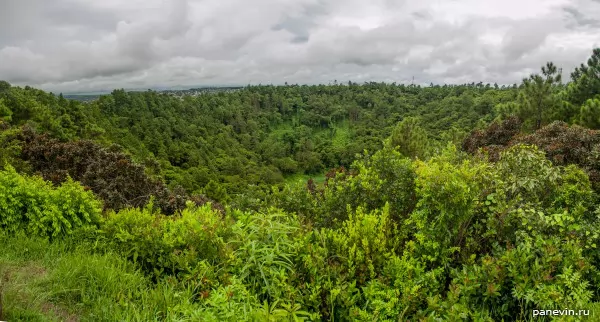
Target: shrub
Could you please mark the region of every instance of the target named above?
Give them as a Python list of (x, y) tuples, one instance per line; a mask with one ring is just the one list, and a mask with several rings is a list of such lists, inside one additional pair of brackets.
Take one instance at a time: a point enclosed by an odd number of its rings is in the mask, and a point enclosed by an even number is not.
[(469, 243), (468, 236), (478, 218), (477, 207), (477, 201), (485, 192), (485, 188), (489, 182), (489, 165), (468, 160), (461, 161), (457, 159), (456, 150), (451, 149), (441, 156), (435, 157), (427, 162), (421, 162), (417, 164), (416, 192), (419, 200), (415, 210), (410, 216), (410, 224), (414, 226), (414, 237), (419, 247), (419, 252), (423, 258), (435, 265), (447, 265), (456, 256), (456, 252), (462, 250), (463, 253), (470, 253), (465, 249)]
[(299, 250), (302, 245), (301, 241), (302, 231), (299, 221), (293, 216), (272, 209), (265, 213), (247, 213), (237, 212), (237, 221), (233, 229), (234, 234), (230, 242), (234, 250), (231, 272), (240, 278), (244, 283), (261, 301), (292, 298), (296, 292), (290, 282), (296, 273), (294, 258), (298, 257)]
[[(164, 183), (147, 175), (144, 167), (133, 162), (129, 156), (121, 152), (117, 146), (105, 148), (91, 141), (85, 140), (66, 142), (62, 142), (47, 135), (39, 135), (29, 128), (24, 128), (22, 135), (23, 143), (21, 157), (30, 164), (33, 170), (40, 173), (44, 178), (57, 184), (63, 182), (69, 176), (85, 185), (104, 201), (105, 208), (119, 210), (128, 207), (144, 207), (154, 195), (156, 205), (166, 214), (173, 214), (185, 208), (185, 204), (190, 198), (182, 189), (169, 190)], [(202, 198), (191, 198), (196, 201), (203, 202)]]
[(507, 145), (513, 137), (519, 133), (522, 123), (516, 116), (511, 116), (502, 121), (494, 121), (489, 127), (484, 130), (479, 130), (477, 129), (471, 132), (464, 140), (462, 145), (462, 149), (467, 152), (473, 154), (480, 148), (484, 147), (501, 146)]
[(366, 213), (360, 208), (345, 221), (338, 230), (324, 230), (323, 233), (330, 256), (336, 257), (344, 275), (340, 279), (354, 282), (359, 287), (366, 285), (367, 281), (376, 279), (389, 259), (398, 251), (399, 246), (395, 237), (397, 233), (396, 226), (389, 218), (389, 206), (385, 206), (383, 210)]
[(54, 238), (71, 234), (78, 229), (98, 225), (101, 211), (101, 204), (90, 191), (85, 191), (83, 187), (69, 178), (61, 185), (55, 188), (49, 183), (38, 177), (27, 177), (19, 174), (10, 166), (5, 170), (0, 172), (0, 227), (10, 232), (24, 231), (29, 234)]
[(577, 125), (570, 126), (566, 123), (557, 121), (545, 126), (531, 134), (523, 136), (518, 135), (517, 118), (509, 118), (499, 125), (494, 123), (484, 131), (474, 131), (463, 143), (463, 150), (475, 155), (480, 151), (487, 153), (490, 161), (497, 161), (500, 157), (501, 152), (512, 146), (521, 144), (536, 145), (546, 153), (546, 157), (556, 165), (564, 166), (574, 164), (585, 170), (589, 177), (595, 190), (600, 192), (600, 135), (600, 131), (587, 129)]
[(546, 153), (546, 157), (556, 165), (565, 165), (574, 164), (586, 170), (595, 189), (600, 189), (600, 151), (600, 131), (591, 130), (575, 125), (569, 126), (563, 122), (555, 122), (530, 135), (517, 139), (513, 144), (523, 143), (536, 145)]
[(367, 211), (371, 211), (382, 208), (385, 204), (389, 204), (389, 213), (392, 220), (399, 222), (406, 219), (415, 206), (416, 202), (415, 189), (415, 171), (412, 161), (391, 148), (386, 148), (372, 155), (365, 155), (360, 159), (354, 162), (351, 171), (343, 168), (333, 170), (329, 172), (323, 188), (317, 188), (309, 183), (308, 187), (288, 186), (281, 192), (275, 192), (275, 204), (289, 212), (295, 212), (311, 221), (319, 227), (329, 227), (339, 224), (348, 218), (350, 213), (360, 207)]
[(229, 251), (225, 244), (229, 229), (228, 219), (211, 209), (210, 204), (200, 207), (194, 206), (190, 203), (180, 214), (173, 216), (165, 216), (153, 210), (152, 203), (142, 209), (128, 209), (122, 210), (117, 213), (112, 212), (107, 215), (107, 219), (102, 224), (102, 236), (109, 248), (139, 264), (145, 271), (158, 277), (164, 274), (180, 275), (184, 277), (196, 272), (196, 268), (205, 261), (211, 265), (217, 265), (226, 261), (229, 257)]

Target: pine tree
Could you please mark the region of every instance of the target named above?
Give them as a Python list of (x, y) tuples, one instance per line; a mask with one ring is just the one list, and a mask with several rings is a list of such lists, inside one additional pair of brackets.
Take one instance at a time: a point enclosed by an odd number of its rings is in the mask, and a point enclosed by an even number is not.
[(525, 121), (526, 126), (532, 127), (536, 130), (541, 128), (542, 124), (551, 120), (556, 112), (559, 108), (561, 102), (558, 96), (558, 86), (561, 82), (561, 76), (562, 70), (557, 68), (552, 62), (548, 62), (542, 69), (542, 74), (536, 74), (532, 75), (528, 78), (523, 80), (522, 88), (519, 97), (519, 107), (517, 113), (520, 118)]
[(429, 143), (427, 132), (421, 127), (419, 119), (412, 117), (407, 117), (399, 123), (396, 126), (393, 130), (391, 135), (385, 145), (395, 148), (405, 156), (413, 158), (425, 158), (428, 149)]
[(571, 75), (572, 82), (568, 89), (569, 101), (576, 106), (581, 106), (589, 99), (595, 98), (600, 95), (600, 48), (593, 49), (593, 54), (588, 60), (586, 65), (581, 64), (580, 67), (575, 69)]
[(580, 124), (586, 127), (596, 129), (600, 129), (600, 99), (590, 99), (581, 107), (580, 118)]

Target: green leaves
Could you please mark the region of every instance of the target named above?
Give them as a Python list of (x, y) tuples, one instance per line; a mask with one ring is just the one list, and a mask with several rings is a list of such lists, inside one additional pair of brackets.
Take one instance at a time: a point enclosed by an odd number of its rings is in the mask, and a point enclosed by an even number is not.
[(294, 217), (272, 211), (264, 214), (255, 214), (251, 216), (241, 213), (237, 223), (233, 228), (233, 235), (230, 243), (235, 249), (233, 256), (233, 273), (240, 277), (251, 290), (261, 298), (273, 301), (280, 298), (290, 298), (296, 291), (290, 288), (288, 281), (295, 273), (295, 261), (298, 255), (301, 244), (294, 240), (301, 232), (300, 224)]
[(0, 227), (10, 232), (24, 232), (35, 235), (54, 238), (70, 235), (78, 229), (97, 226), (100, 220), (101, 204), (90, 191), (85, 191), (81, 185), (69, 179), (63, 184), (56, 188), (38, 177), (26, 177), (19, 174), (10, 166), (5, 170), (0, 172)]
[(569, 87), (568, 95), (569, 101), (578, 106), (580, 106), (585, 103), (588, 99), (592, 99), (600, 94), (600, 73), (598, 72), (600, 69), (600, 48), (596, 48), (586, 63), (575, 69), (571, 75), (572, 81)]
[(386, 144), (393, 148), (397, 148), (400, 153), (405, 156), (411, 158), (418, 158), (422, 159), (427, 156), (430, 149), (427, 132), (421, 127), (419, 119), (413, 117), (409, 117), (404, 119), (395, 126)]
[(190, 203), (181, 213), (173, 216), (165, 216), (158, 213), (151, 204), (143, 209), (128, 209), (122, 210), (117, 213), (109, 213), (106, 220), (102, 224), (102, 230), (100, 237), (104, 243), (104, 247), (111, 249), (136, 262), (148, 273), (155, 273), (157, 277), (166, 274), (181, 274), (182, 276), (193, 275), (197, 267), (204, 262), (216, 265), (227, 260), (229, 253), (224, 240), (230, 233), (229, 221), (217, 212), (213, 211), (209, 205), (197, 207)]
[(519, 96), (519, 106), (517, 113), (520, 118), (525, 121), (525, 127), (536, 130), (541, 128), (541, 126), (551, 120), (556, 112), (561, 106), (561, 102), (560, 98), (557, 94), (559, 86), (561, 82), (561, 76), (562, 70), (557, 68), (552, 62), (548, 62), (542, 69), (542, 75), (535, 74), (524, 80), (521, 92)]
[(589, 99), (581, 106), (579, 123), (584, 126), (589, 128), (596, 129), (600, 129), (600, 98), (595, 98), (593, 99)]

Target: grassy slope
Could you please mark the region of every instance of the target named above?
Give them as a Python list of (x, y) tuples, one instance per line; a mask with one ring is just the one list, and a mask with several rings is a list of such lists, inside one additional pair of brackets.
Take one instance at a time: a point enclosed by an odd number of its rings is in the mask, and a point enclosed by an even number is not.
[[(159, 284), (155, 286), (130, 263), (113, 254), (94, 255), (82, 248), (76, 249), (70, 247), (68, 242), (60, 242), (50, 243), (41, 239), (24, 237), (0, 237), (0, 244), (4, 246), (0, 256), (0, 277), (2, 277), (3, 319), (9, 321), (146, 321), (172, 319), (166, 305), (170, 297), (177, 296), (176, 292), (164, 292), (163, 285)], [(182, 298), (177, 300), (181, 302), (185, 302)]]

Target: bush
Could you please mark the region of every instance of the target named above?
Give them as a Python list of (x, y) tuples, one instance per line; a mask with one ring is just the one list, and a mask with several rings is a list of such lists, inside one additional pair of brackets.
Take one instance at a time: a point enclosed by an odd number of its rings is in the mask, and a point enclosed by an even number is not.
[[(133, 162), (129, 156), (121, 152), (119, 148), (115, 146), (105, 148), (91, 141), (84, 140), (67, 142), (62, 142), (47, 135), (39, 135), (29, 128), (24, 128), (22, 135), (23, 143), (21, 157), (30, 164), (33, 170), (40, 173), (44, 178), (57, 184), (63, 182), (69, 176), (85, 185), (104, 201), (104, 208), (118, 210), (128, 207), (144, 207), (154, 195), (156, 205), (166, 214), (173, 214), (185, 208), (185, 202), (191, 198), (181, 189), (169, 190), (164, 183), (147, 175), (144, 167)], [(201, 201), (198, 197), (191, 199)]]
[(366, 211), (382, 209), (385, 204), (389, 204), (389, 210), (390, 218), (397, 222), (403, 221), (414, 208), (417, 201), (415, 194), (415, 171), (412, 161), (391, 148), (386, 148), (372, 155), (365, 155), (360, 159), (354, 162), (351, 171), (344, 168), (335, 169), (329, 172), (323, 188), (318, 188), (314, 185), (302, 186), (288, 186), (281, 192), (275, 192), (274, 203), (288, 212), (295, 212), (304, 217), (319, 227), (327, 227), (336, 226), (348, 218), (349, 214), (361, 206)]
[(155, 211), (151, 203), (142, 209), (128, 209), (122, 210), (117, 213), (111, 212), (103, 223), (101, 237), (109, 248), (139, 264), (145, 272), (153, 274), (157, 277), (165, 274), (172, 275), (188, 276), (194, 273), (197, 267), (205, 261), (211, 265), (220, 265), (229, 259), (230, 253), (226, 244), (230, 227), (229, 220), (210, 208), (210, 204), (201, 207), (197, 207), (191, 204), (179, 214), (174, 216), (165, 216)]
[(267, 213), (247, 213), (237, 212), (237, 221), (233, 229), (234, 234), (231, 240), (231, 245), (235, 248), (231, 270), (260, 300), (274, 301), (278, 299), (292, 299), (296, 291), (290, 282), (296, 273), (294, 259), (298, 257), (299, 250), (302, 245), (302, 230), (299, 221), (293, 216), (270, 209)]
[(379, 278), (387, 261), (400, 249), (396, 237), (397, 233), (396, 226), (389, 218), (389, 206), (385, 206), (381, 212), (366, 213), (360, 208), (345, 221), (338, 230), (323, 230), (323, 236), (331, 257), (337, 258), (336, 262), (342, 267), (342, 274), (339, 278), (343, 280), (352, 281), (358, 288), (366, 285), (367, 281)]
[(471, 132), (464, 140), (462, 145), (462, 149), (467, 152), (473, 154), (479, 149), (483, 147), (504, 146), (508, 144), (513, 137), (519, 133), (522, 123), (516, 116), (511, 116), (502, 121), (494, 121), (489, 127), (484, 130), (479, 130), (477, 129)]
[(469, 160), (459, 161), (455, 149), (446, 150), (445, 155), (432, 158), (427, 162), (418, 162), (417, 167), (416, 191), (419, 200), (415, 210), (411, 215), (410, 220), (411, 227), (414, 227), (414, 238), (419, 246), (419, 251), (425, 260), (429, 261), (434, 265), (446, 266), (457, 256), (457, 252), (469, 253), (471, 251), (468, 236), (478, 218), (477, 207), (477, 200), (485, 193), (485, 189), (490, 180), (489, 169), (489, 164), (476, 162)]
[(83, 187), (69, 178), (61, 185), (55, 188), (51, 184), (38, 177), (27, 177), (19, 174), (10, 166), (5, 170), (0, 172), (0, 228), (13, 232), (23, 231), (33, 235), (55, 238), (71, 234), (78, 229), (97, 226), (100, 220), (101, 204), (90, 191), (85, 191)]
[(600, 190), (600, 157), (600, 131), (591, 130), (575, 125), (569, 126), (563, 122), (555, 122), (530, 135), (517, 139), (512, 145), (522, 143), (536, 145), (546, 153), (546, 157), (556, 165), (563, 165), (575, 164), (587, 172), (596, 191)]
[(552, 123), (526, 136), (518, 135), (517, 118), (509, 118), (499, 125), (494, 123), (484, 131), (474, 131), (463, 143), (463, 150), (474, 155), (481, 151), (487, 153), (491, 161), (497, 161), (500, 157), (501, 152), (512, 146), (522, 144), (538, 146), (555, 165), (564, 166), (574, 164), (585, 170), (589, 177), (595, 190), (600, 192), (600, 135), (600, 131), (587, 129), (577, 125), (570, 126), (566, 123), (558, 121)]

